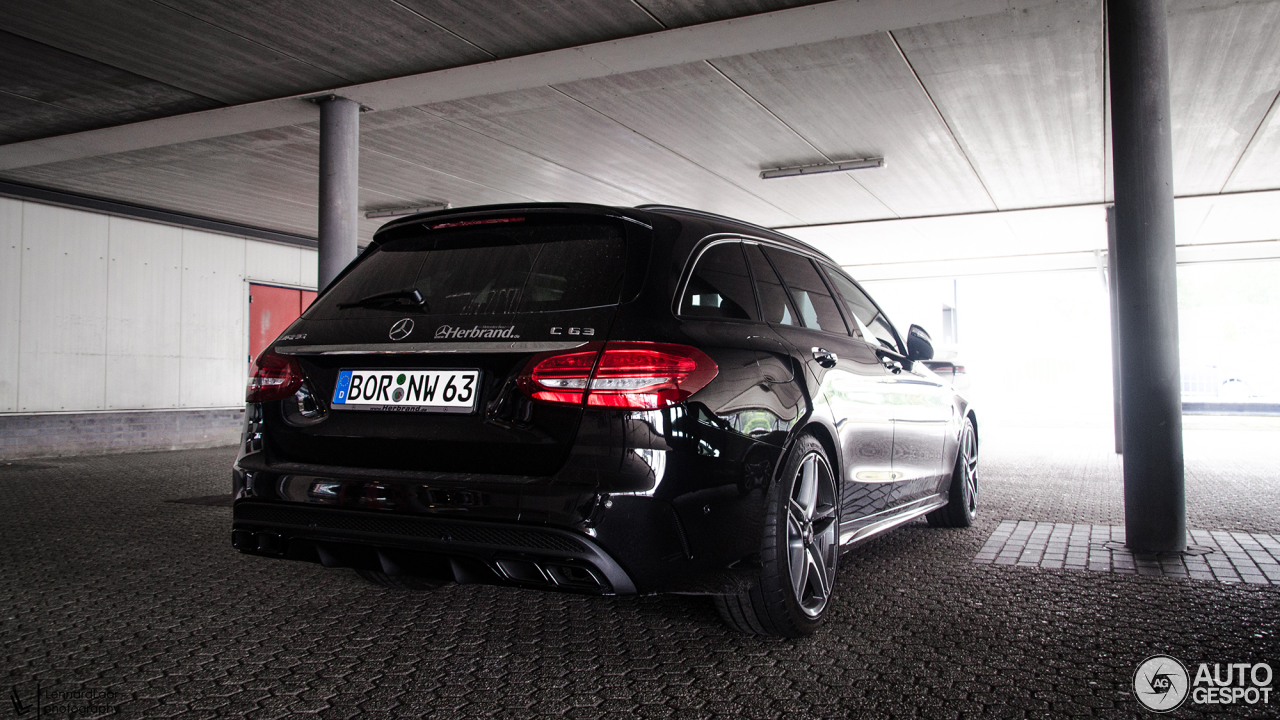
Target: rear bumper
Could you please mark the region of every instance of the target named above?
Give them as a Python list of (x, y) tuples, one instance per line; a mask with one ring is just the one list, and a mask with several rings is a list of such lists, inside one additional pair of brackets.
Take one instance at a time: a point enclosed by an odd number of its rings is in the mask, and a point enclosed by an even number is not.
[(696, 422), (692, 411), (679, 407), (661, 411), (587, 413), (568, 461), (552, 476), (507, 476), (329, 466), (270, 461), (250, 412), (242, 453), (233, 471), (235, 547), (243, 552), (341, 566), (435, 576), (440, 579), (611, 594), (660, 593), (723, 594), (745, 590), (757, 575), (765, 489), (781, 450), (725, 429)]
[(391, 575), (409, 574), (465, 583), (502, 584), (601, 594), (635, 594), (636, 586), (622, 567), (590, 538), (563, 530), (497, 523), (390, 515), (380, 512), (286, 506), (276, 503), (241, 501), (234, 505), (232, 535), (234, 547), (244, 553), (315, 562), (331, 567), (349, 567), (378, 570)]

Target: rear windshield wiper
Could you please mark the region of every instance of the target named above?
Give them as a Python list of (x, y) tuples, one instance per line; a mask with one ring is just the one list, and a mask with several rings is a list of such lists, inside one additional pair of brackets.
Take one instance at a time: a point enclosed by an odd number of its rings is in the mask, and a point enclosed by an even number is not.
[(417, 288), (378, 293), (353, 302), (337, 304), (338, 309), (346, 309), (355, 307), (370, 308), (385, 308), (416, 307), (423, 312), (428, 311), (428, 304)]

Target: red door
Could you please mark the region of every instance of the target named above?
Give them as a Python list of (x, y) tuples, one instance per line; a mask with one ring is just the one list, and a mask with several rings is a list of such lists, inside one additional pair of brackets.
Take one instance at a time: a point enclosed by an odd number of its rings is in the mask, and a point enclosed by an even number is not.
[(250, 283), (249, 358), (250, 363), (306, 309), (316, 297), (317, 292)]

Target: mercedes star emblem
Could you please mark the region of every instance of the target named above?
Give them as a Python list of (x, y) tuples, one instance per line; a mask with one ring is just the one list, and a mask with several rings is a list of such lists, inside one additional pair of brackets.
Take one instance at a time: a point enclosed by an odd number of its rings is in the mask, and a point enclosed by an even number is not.
[(410, 335), (414, 328), (414, 323), (412, 319), (408, 318), (404, 318), (395, 323), (391, 328), (389, 334), (390, 339), (394, 341), (398, 341), (402, 340)]

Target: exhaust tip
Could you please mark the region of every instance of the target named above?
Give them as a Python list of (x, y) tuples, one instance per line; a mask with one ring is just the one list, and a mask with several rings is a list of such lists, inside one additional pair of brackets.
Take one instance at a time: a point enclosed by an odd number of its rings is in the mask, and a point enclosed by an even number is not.
[(544, 569), (557, 586), (572, 588), (596, 590), (607, 589), (608, 585), (598, 574), (595, 570), (587, 567), (576, 565), (547, 564)]
[(281, 555), (284, 551), (284, 540), (279, 534), (262, 532), (254, 533), (254, 539), (256, 542), (256, 548), (258, 552), (272, 555)]
[(549, 580), (536, 563), (522, 560), (501, 559), (496, 561), (497, 566), (507, 578), (520, 582), (547, 585)]

